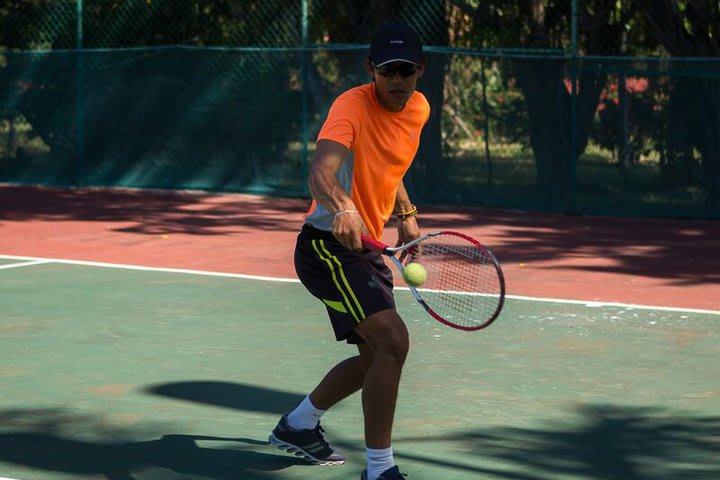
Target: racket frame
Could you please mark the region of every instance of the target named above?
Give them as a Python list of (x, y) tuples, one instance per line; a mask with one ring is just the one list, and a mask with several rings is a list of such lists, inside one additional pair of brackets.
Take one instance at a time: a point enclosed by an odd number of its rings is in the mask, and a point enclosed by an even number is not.
[[(401, 274), (404, 281), (404, 273), (405, 267), (402, 262), (404, 255), (412, 250), (423, 241), (439, 235), (447, 235), (456, 236), (470, 242), (483, 251), (492, 262), (498, 276), (499, 286), (499, 300), (496, 308), (492, 315), (479, 325), (467, 326), (455, 324), (447, 320), (433, 310), (426, 302), (417, 288), (405, 282), (417, 302), (425, 309), (428, 314), (441, 323), (455, 329), (466, 331), (476, 331), (486, 328), (496, 320), (504, 306), (505, 292), (505, 281), (502, 269), (497, 259), (491, 251), (475, 239), (465, 234), (454, 231), (443, 230), (425, 234), (412, 241), (397, 247), (391, 247), (366, 235), (361, 236), (363, 246), (367, 249), (384, 255), (390, 258)], [(401, 253), (401, 258), (396, 257), (396, 253)]]

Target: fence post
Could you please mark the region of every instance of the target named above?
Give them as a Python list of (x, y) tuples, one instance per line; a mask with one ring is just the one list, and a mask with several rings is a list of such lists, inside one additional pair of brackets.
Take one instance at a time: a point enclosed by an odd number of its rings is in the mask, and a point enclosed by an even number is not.
[(485, 68), (485, 64), (488, 58), (484, 56), (481, 59), (481, 71), (482, 93), (483, 126), (484, 134), (484, 142), (487, 171), (487, 184), (490, 188), (493, 184), (493, 167), (489, 144), (490, 142), (490, 134), (489, 130), (490, 126), (489, 117), (489, 110), (487, 94), (487, 80)]
[(76, 65), (76, 130), (76, 162), (75, 185), (77, 187), (81, 186), (83, 182), (83, 171), (85, 164), (84, 112), (83, 107), (83, 79), (84, 75), (83, 62), (84, 35), (83, 14), (83, 0), (76, 0), (76, 43), (75, 47)]
[(570, 117), (570, 159), (568, 185), (567, 213), (577, 213), (576, 196), (576, 182), (578, 154), (578, 130), (577, 126), (578, 108), (578, 72), (577, 63), (578, 59), (577, 26), (577, 4), (578, 0), (571, 0), (571, 42), (569, 56), (569, 64), (571, 88)]
[[(307, 179), (309, 172), (309, 123), (308, 119), (309, 101), (308, 97), (309, 93), (308, 84), (308, 46), (308, 0), (301, 0), (301, 99), (301, 105), (302, 153), (302, 158), (303, 178)], [(305, 180), (304, 185), (304, 192), (307, 196), (309, 193), (307, 182)]]

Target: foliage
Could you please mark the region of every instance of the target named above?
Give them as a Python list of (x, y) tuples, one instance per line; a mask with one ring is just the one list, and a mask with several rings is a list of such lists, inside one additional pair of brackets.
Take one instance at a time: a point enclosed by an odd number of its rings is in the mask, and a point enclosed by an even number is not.
[(664, 134), (667, 129), (667, 112), (671, 83), (667, 77), (651, 78), (642, 77), (612, 76), (601, 94), (596, 120), (593, 126), (593, 138), (598, 145), (612, 152), (613, 158), (625, 166), (662, 157), (667, 148)]
[[(720, 188), (720, 101), (717, 75), (701, 64), (689, 69), (680, 62), (634, 64), (598, 59), (594, 56), (720, 57), (720, 3), (706, 0), (577, 0), (577, 44), (572, 43), (572, 0), (389, 0), (351, 1), (309, 0), (308, 44), (329, 46), (309, 53), (289, 53), (280, 61), (256, 53), (163, 67), (146, 91), (157, 93), (158, 109), (185, 94), (183, 82), (192, 77), (197, 98), (215, 98), (222, 91), (226, 102), (247, 103), (250, 90), (271, 92), (251, 98), (265, 107), (245, 108), (255, 115), (230, 114), (234, 120), (262, 117), (284, 123), (270, 134), (264, 123), (251, 121), (244, 134), (234, 136), (222, 126), (229, 118), (223, 114), (210, 115), (207, 130), (198, 127), (194, 133), (223, 132), (233, 150), (265, 136), (281, 147), (260, 149), (259, 157), (273, 156), (299, 138), (304, 127), (294, 114), (302, 108), (303, 93), (309, 92), (310, 129), (316, 129), (326, 107), (337, 92), (367, 79), (362, 69), (363, 52), (332, 48), (338, 44), (366, 44), (376, 26), (387, 21), (403, 21), (417, 28), (427, 45), (473, 49), (471, 53), (434, 53), (423, 86), (440, 115), (431, 119), (423, 137), (429, 158), (458, 155), (468, 146), (510, 144), (531, 149), (538, 184), (572, 174), (571, 165), (587, 148), (599, 146), (624, 168), (654, 162), (668, 181), (693, 185), (704, 182), (709, 202), (720, 202)], [(136, 72), (133, 62), (160, 68), (140, 54), (82, 61), (72, 52), (78, 40), (75, 0), (8, 0), (0, 3), (0, 136), (0, 151), (14, 154), (33, 142), (47, 146), (29, 150), (61, 152), (69, 157), (74, 150), (75, 74), (85, 71), (84, 81), (103, 79), (116, 92), (142, 91), (142, 78), (121, 77)], [(117, 48), (172, 45), (294, 48), (303, 42), (300, 1), (260, 0), (97, 0), (84, 2), (82, 42), (85, 48)], [(423, 167), (434, 183), (444, 175), (440, 161)], [(123, 115), (141, 115), (137, 104), (115, 105)], [(160, 123), (168, 119), (161, 111), (146, 115), (144, 120)], [(553, 59), (538, 56), (538, 49), (557, 49)], [(42, 49), (64, 50), (53, 58), (39, 54)], [(647, 81), (646, 90), (630, 88), (628, 82)]]
[(486, 138), (493, 143), (516, 143), (529, 147), (527, 110), (522, 92), (518, 89), (516, 79), (509, 74), (510, 70), (501, 61), (457, 55), (452, 57), (445, 84), (444, 125), (444, 139), (453, 155), (466, 144), (484, 142)]

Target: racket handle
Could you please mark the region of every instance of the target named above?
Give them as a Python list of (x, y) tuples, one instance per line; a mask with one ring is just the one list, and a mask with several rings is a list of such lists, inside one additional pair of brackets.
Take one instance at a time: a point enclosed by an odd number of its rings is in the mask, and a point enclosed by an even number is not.
[(363, 245), (366, 249), (380, 253), (385, 253), (388, 246), (368, 236), (363, 234), (361, 236), (361, 240)]

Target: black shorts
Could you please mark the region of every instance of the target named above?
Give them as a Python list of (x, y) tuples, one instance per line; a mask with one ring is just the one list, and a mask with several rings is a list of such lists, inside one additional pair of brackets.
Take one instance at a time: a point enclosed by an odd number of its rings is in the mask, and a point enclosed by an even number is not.
[(337, 340), (353, 344), (364, 343), (363, 339), (354, 332), (357, 325), (364, 319), (379, 311), (395, 308), (392, 273), (380, 254), (368, 251), (360, 253), (348, 250), (335, 239), (331, 232), (319, 230), (309, 225), (305, 224), (298, 236), (294, 256), (295, 269), (300, 280), (309, 292), (323, 302), (327, 309)]

